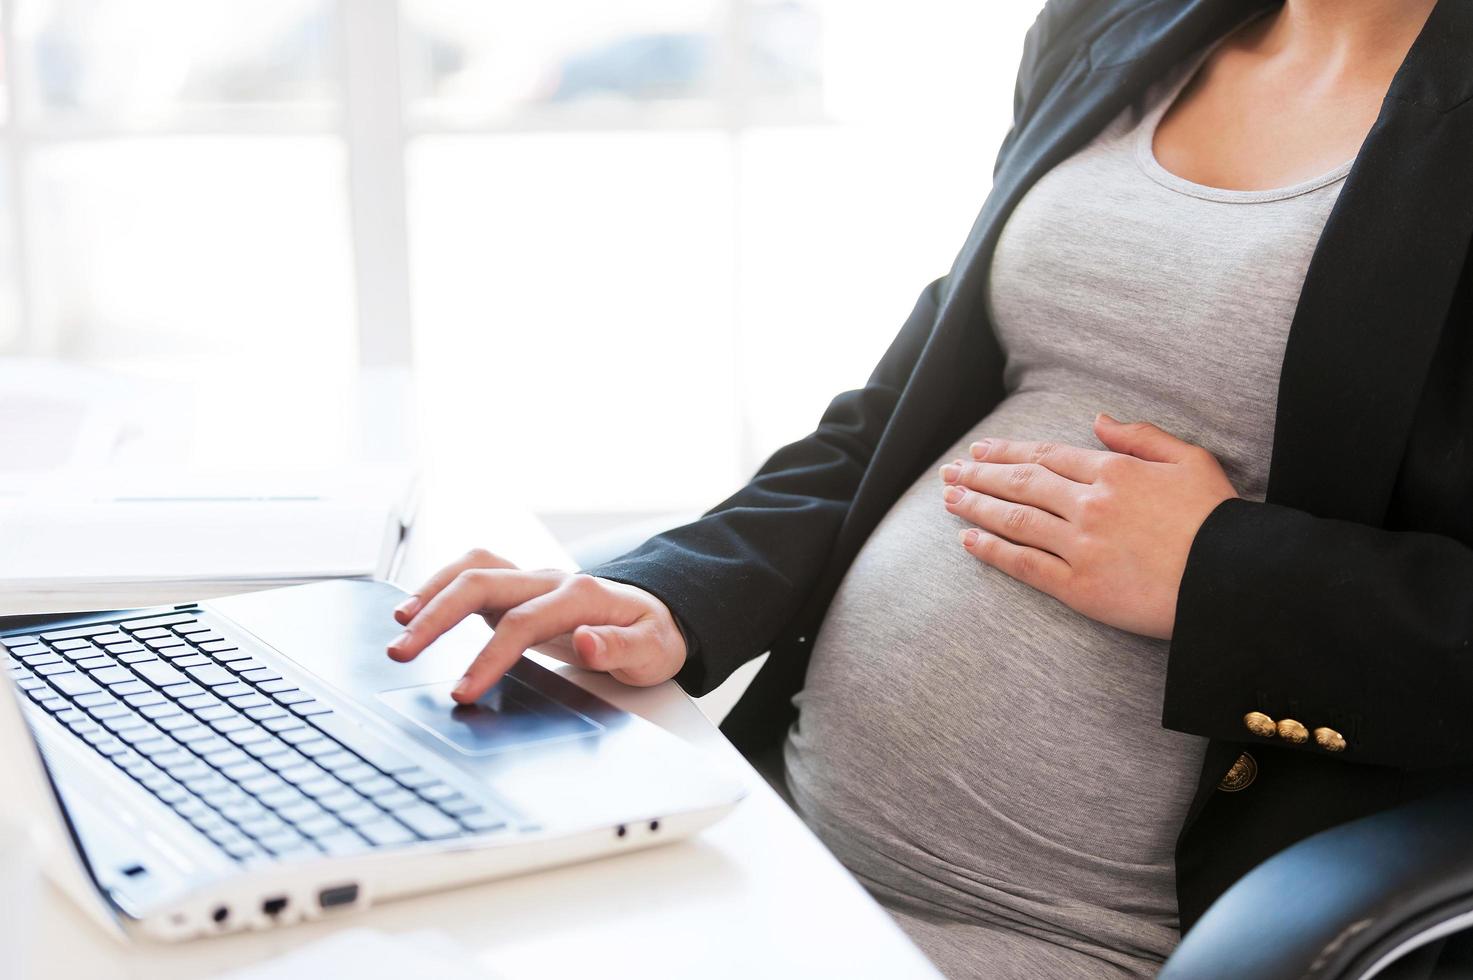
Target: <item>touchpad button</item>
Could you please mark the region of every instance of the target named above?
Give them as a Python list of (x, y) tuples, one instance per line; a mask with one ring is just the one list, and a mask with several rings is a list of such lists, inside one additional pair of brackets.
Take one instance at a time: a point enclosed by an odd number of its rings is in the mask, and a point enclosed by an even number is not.
[(382, 692), (376, 696), (396, 711), (466, 755), (487, 755), (530, 744), (584, 737), (600, 732), (603, 726), (537, 692), (515, 678), (507, 675), (474, 704), (462, 705), (451, 700), (452, 681)]

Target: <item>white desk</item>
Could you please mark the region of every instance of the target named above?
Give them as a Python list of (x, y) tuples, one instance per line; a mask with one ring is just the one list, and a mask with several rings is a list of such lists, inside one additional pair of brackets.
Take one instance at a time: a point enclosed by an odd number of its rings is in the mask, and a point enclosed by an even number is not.
[[(559, 665), (574, 681), (680, 735), (744, 776), (751, 794), (731, 816), (691, 841), (382, 906), (327, 922), (174, 946), (120, 947), (96, 930), (60, 894), (45, 888), (38, 910), (32, 973), (38, 980), (199, 978), (280, 955), (342, 927), (363, 926), (394, 933), (427, 928), (446, 932), (477, 961), (504, 980), (593, 976), (599, 979), (679, 977), (935, 977), (934, 970), (901, 931), (674, 684), (642, 690)], [(475, 487), (428, 497), (404, 576), (407, 582), (473, 544), (485, 545), (524, 565), (548, 567), (567, 564), (555, 542), (530, 514), (494, 504), (484, 482), (437, 478), (434, 487)]]

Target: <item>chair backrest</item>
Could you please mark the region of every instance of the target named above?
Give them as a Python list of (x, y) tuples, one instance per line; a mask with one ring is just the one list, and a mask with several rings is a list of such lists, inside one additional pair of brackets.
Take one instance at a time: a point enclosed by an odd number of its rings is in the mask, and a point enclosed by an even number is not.
[(1188, 933), (1159, 975), (1164, 980), (1209, 980), (1252, 976), (1260, 980), (1363, 980), (1381, 973), (1416, 949), (1473, 927), (1473, 789), (1408, 803), (1328, 830), (1298, 843), (1261, 864), (1221, 896)]

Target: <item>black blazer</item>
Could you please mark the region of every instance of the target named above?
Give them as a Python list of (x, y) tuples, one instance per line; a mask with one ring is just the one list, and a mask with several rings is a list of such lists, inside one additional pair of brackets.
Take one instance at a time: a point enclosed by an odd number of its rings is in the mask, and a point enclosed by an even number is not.
[[(1177, 850), (1179, 904), (1185, 929), (1223, 890), (1262, 859), (1315, 831), (1468, 778), (1473, 772), (1473, 281), (1468, 269), (1473, 220), (1473, 0), (1441, 0), (1399, 71), (1324, 229), (1304, 284), (1282, 366), (1267, 502), (1226, 501), (1210, 514), (1194, 540), (1181, 586), (1162, 714), (1164, 726), (1212, 740)], [(912, 480), (1004, 397), (1003, 360), (984, 301), (994, 245), (1014, 205), (1039, 176), (1083, 145), (1162, 74), (1267, 6), (1259, 0), (1050, 0), (1027, 37), (1015, 98), (1015, 122), (998, 156), (993, 189), (949, 275), (928, 287), (865, 387), (836, 397), (811, 435), (778, 451), (746, 486), (707, 515), (591, 572), (645, 588), (667, 602), (688, 634), (693, 654), (677, 680), (702, 694), (765, 649), (772, 654), (723, 727), (739, 748), (752, 755), (777, 742), (797, 715), (790, 699), (802, 686), (812, 640), (841, 578), (873, 528)], [(1249, 734), (1243, 716), (1254, 711), (1340, 732), (1344, 751)], [(1217, 786), (1245, 747), (1259, 764), (1256, 781), (1236, 793)]]

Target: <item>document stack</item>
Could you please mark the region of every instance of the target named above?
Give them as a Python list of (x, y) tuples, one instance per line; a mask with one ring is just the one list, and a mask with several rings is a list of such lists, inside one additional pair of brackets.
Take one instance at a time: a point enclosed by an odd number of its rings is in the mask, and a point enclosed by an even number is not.
[(198, 600), (237, 592), (342, 577), (390, 577), (412, 516), (414, 480), (407, 471), (363, 470), (344, 474), (207, 474), (159, 472), (101, 479), (94, 489), (50, 482), (0, 502), (0, 614), (123, 608)]

